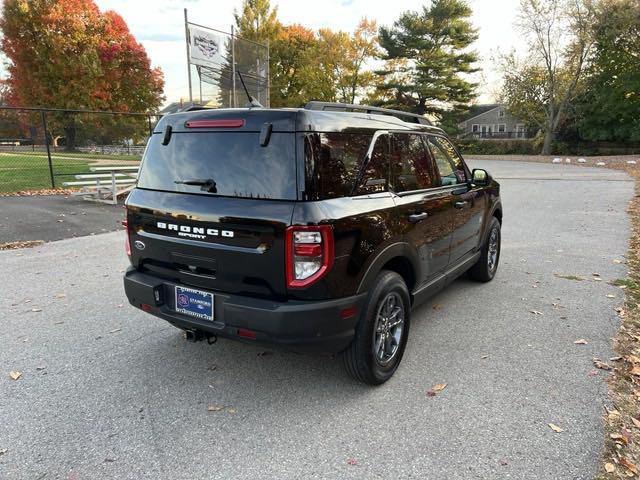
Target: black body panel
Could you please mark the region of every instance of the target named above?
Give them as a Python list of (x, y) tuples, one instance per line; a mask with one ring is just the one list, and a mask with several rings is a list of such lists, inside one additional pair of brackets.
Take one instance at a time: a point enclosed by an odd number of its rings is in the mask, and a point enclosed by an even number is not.
[[(403, 170), (401, 175), (389, 159), (387, 176), (372, 173), (370, 194), (355, 193), (372, 155), (374, 142), (363, 159), (350, 157), (350, 171), (325, 169), (340, 179), (356, 179), (354, 189), (341, 189), (335, 198), (307, 195), (309, 161), (304, 139), (321, 132), (389, 137), (413, 133), (445, 136), (437, 127), (404, 122), (395, 117), (356, 112), (311, 111), (303, 109), (225, 109), (195, 111), (165, 116), (157, 125), (143, 163), (140, 186), (132, 191), (126, 203), (132, 267), (125, 273), (125, 290), (131, 304), (184, 329), (239, 339), (239, 328), (254, 331), (256, 341), (280, 344), (297, 351), (335, 353), (349, 346), (369, 292), (380, 270), (392, 269), (402, 276), (416, 305), (465, 272), (478, 259), (492, 215), (503, 221), (498, 182), (490, 180), (487, 186), (476, 186), (462, 177), (456, 185), (446, 184), (432, 162), (430, 169), (434, 182), (419, 190), (401, 191), (401, 182), (415, 182), (420, 173)], [(236, 135), (256, 144), (247, 164), (263, 161), (245, 185), (229, 163), (216, 167), (215, 162), (233, 162), (236, 157), (199, 147), (198, 160), (185, 170), (190, 178), (220, 177), (220, 193), (195, 184), (175, 187), (171, 181), (154, 182), (153, 174), (182, 174), (181, 148), (170, 149), (172, 140), (177, 147), (189, 137)], [(290, 288), (287, 283), (287, 228), (330, 225), (333, 260), (325, 274), (305, 288)], [(214, 321), (203, 320), (175, 312), (175, 286), (197, 289), (214, 294)], [(356, 142), (336, 142), (333, 135), (318, 135), (314, 161), (347, 157), (344, 151)], [(282, 163), (258, 141), (265, 126), (287, 145)], [(286, 182), (279, 167), (288, 169)], [(467, 180), (471, 174), (462, 160)], [(228, 121), (234, 121), (241, 126), (230, 127)], [(269, 197), (270, 184), (276, 194)]]

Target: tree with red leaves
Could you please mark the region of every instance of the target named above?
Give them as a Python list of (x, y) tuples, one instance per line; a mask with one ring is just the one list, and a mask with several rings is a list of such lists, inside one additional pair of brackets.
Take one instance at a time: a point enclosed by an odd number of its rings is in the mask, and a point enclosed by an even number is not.
[[(8, 58), (7, 101), (10, 105), (133, 112), (156, 110), (163, 100), (163, 76), (160, 68), (151, 68), (150, 61), (142, 45), (133, 37), (123, 19), (114, 11), (100, 12), (93, 0), (4, 0), (0, 24), (3, 36), (0, 47)], [(63, 121), (68, 146), (73, 146), (75, 134), (75, 116)]]

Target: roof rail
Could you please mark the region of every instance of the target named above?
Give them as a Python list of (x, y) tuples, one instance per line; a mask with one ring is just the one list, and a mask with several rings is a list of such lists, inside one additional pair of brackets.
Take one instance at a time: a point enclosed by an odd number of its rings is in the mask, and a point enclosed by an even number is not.
[(426, 125), (433, 125), (427, 118), (422, 115), (391, 109), (384, 108), (365, 105), (358, 105), (333, 102), (311, 101), (306, 104), (304, 108), (310, 110), (346, 111), (370, 113), (394, 116), (404, 121)]

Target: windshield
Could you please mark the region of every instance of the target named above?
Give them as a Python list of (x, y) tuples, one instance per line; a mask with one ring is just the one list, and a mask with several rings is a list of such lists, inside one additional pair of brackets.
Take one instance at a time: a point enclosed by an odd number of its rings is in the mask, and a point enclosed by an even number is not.
[[(273, 133), (267, 146), (260, 146), (260, 134), (256, 132), (175, 132), (167, 145), (162, 145), (163, 134), (154, 134), (149, 141), (138, 180), (138, 187), (146, 189), (237, 197), (294, 200), (296, 195), (295, 138), (293, 133)], [(216, 188), (211, 188), (214, 181)]]

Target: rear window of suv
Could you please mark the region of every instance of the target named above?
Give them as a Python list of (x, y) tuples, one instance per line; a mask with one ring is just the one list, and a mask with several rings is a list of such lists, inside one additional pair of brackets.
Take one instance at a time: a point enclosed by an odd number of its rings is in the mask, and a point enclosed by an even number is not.
[[(167, 145), (162, 145), (163, 134), (154, 134), (149, 141), (138, 179), (138, 187), (145, 189), (247, 198), (295, 200), (297, 195), (295, 156), (295, 137), (293, 133), (272, 133), (268, 145), (263, 148), (260, 144), (260, 134), (256, 132), (174, 132)], [(216, 183), (214, 191), (207, 186), (187, 185), (180, 182), (194, 180), (211, 180)]]

